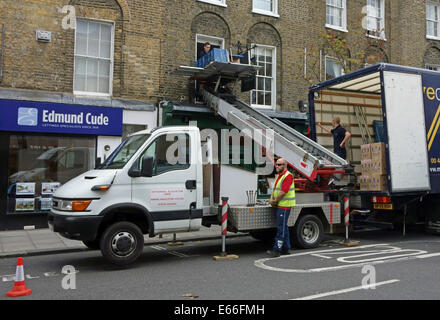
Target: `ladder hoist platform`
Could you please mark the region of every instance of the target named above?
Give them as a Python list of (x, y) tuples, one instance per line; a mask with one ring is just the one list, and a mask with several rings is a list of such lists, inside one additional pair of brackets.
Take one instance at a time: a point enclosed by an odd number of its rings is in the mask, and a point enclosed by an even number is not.
[[(194, 79), (206, 79), (215, 84), (214, 89), (208, 86), (200, 89), (206, 104), (220, 116), (241, 131), (254, 133), (258, 129), (262, 134), (262, 146), (270, 146), (275, 155), (284, 157), (294, 169), (310, 181), (321, 179), (320, 183), (323, 188), (333, 175), (342, 179), (348, 162), (279, 120), (270, 118), (254, 108), (239, 100), (232, 94), (219, 93), (219, 87), (220, 79), (231, 82), (245, 79), (255, 74), (259, 67), (253, 65), (218, 62), (213, 61), (204, 68), (184, 66), (179, 67), (176, 73), (183, 75), (190, 76)], [(254, 139), (254, 134), (249, 134), (257, 143), (261, 142)]]

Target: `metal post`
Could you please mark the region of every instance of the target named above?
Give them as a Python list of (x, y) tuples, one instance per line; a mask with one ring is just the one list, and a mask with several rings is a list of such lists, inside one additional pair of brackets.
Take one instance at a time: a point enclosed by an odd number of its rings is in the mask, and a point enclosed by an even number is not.
[(228, 197), (222, 197), (222, 249), (221, 256), (226, 256), (226, 243), (227, 225), (227, 217)]
[(344, 196), (344, 219), (346, 231), (345, 240), (340, 244), (347, 246), (355, 246), (359, 244), (359, 242), (357, 241), (350, 241), (349, 238), (348, 234), (349, 226), (349, 218), (350, 214), (349, 203), (349, 198), (348, 196)]
[(219, 256), (213, 256), (214, 260), (220, 261), (225, 260), (229, 260), (238, 259), (238, 255), (229, 254), (229, 256), (226, 252), (226, 242), (227, 226), (228, 204), (228, 197), (223, 197), (221, 198), (222, 202), (222, 216), (221, 220), (222, 236), (222, 250)]
[(344, 197), (344, 218), (345, 222), (346, 234), (345, 242), (349, 242), (348, 236), (349, 220), (349, 197)]

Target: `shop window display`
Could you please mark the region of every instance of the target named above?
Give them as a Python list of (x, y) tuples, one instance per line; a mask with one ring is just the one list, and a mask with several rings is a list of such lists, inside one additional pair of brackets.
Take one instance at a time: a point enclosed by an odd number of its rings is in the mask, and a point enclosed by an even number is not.
[(38, 135), (11, 135), (8, 163), (8, 213), (31, 213), (46, 212), (50, 210), (52, 195), (57, 188), (69, 180), (91, 169), (95, 162), (95, 138), (46, 136)]

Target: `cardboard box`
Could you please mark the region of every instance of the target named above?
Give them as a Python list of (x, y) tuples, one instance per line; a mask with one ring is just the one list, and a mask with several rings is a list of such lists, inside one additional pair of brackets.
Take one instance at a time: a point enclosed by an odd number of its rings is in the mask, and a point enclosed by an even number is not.
[(370, 191), (385, 191), (388, 189), (387, 184), (387, 175), (380, 175), (374, 174), (370, 176), (368, 189)]
[(370, 144), (360, 145), (361, 151), (361, 160), (367, 160), (372, 159), (371, 155), (371, 151)]
[(386, 163), (385, 159), (377, 160), (378, 159), (373, 159), (372, 161), (371, 159), (369, 174), (371, 174), (382, 175), (387, 174), (386, 167)]
[(369, 178), (371, 178), (367, 175), (361, 175), (359, 178), (360, 190), (364, 191), (368, 190), (369, 186)]
[(369, 160), (361, 160), (361, 173), (363, 176), (367, 176), (370, 175), (371, 171), (372, 164), (372, 160), (368, 159)]
[(378, 142), (380, 143), (374, 143), (370, 145), (371, 159), (385, 162), (385, 144), (382, 142)]

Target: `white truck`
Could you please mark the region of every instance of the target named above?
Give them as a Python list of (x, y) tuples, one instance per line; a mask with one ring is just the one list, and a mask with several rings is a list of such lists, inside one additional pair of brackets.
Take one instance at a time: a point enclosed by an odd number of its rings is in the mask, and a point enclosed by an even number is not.
[[(194, 126), (169, 126), (139, 132), (127, 137), (102, 165), (75, 178), (61, 186), (54, 194), (52, 208), (48, 216), (49, 228), (65, 237), (82, 241), (90, 248), (100, 249), (104, 257), (113, 264), (126, 265), (135, 261), (141, 254), (146, 233), (151, 237), (162, 234), (196, 231), (205, 226), (221, 223), (219, 196), (212, 195), (222, 189), (221, 197), (233, 197), (240, 192), (243, 198), (250, 185), (245, 184), (247, 174), (238, 172), (229, 181), (225, 179), (214, 182), (213, 170), (203, 166), (202, 152), (212, 153), (213, 143), (201, 136), (200, 130)], [(201, 92), (207, 104), (220, 116), (259, 143), (261, 148), (270, 145), (274, 154), (284, 157), (295, 171), (304, 177), (295, 181), (304, 192), (296, 192), (296, 206), (292, 210), (288, 223), (292, 233), (293, 244), (303, 248), (317, 247), (323, 238), (323, 234), (342, 222), (342, 198), (332, 197), (332, 202), (326, 192), (333, 177), (341, 179), (347, 162), (318, 144), (277, 120), (272, 119), (242, 102), (232, 95), (221, 93), (222, 81), (236, 81), (248, 77), (260, 67), (243, 64), (213, 61), (206, 67), (181, 67), (181, 71), (188, 75), (204, 76), (208, 79), (218, 78), (210, 88), (207, 84)], [(255, 238), (262, 240), (274, 240), (276, 223), (272, 207), (266, 203), (238, 201), (229, 205), (228, 232), (249, 232)], [(179, 161), (169, 161), (171, 153), (178, 153)], [(255, 180), (250, 190), (256, 190), (258, 178), (254, 173)], [(173, 150), (174, 140), (170, 136), (177, 137), (180, 142)], [(258, 131), (261, 135), (253, 135)], [(233, 184), (235, 188), (228, 188)]]

